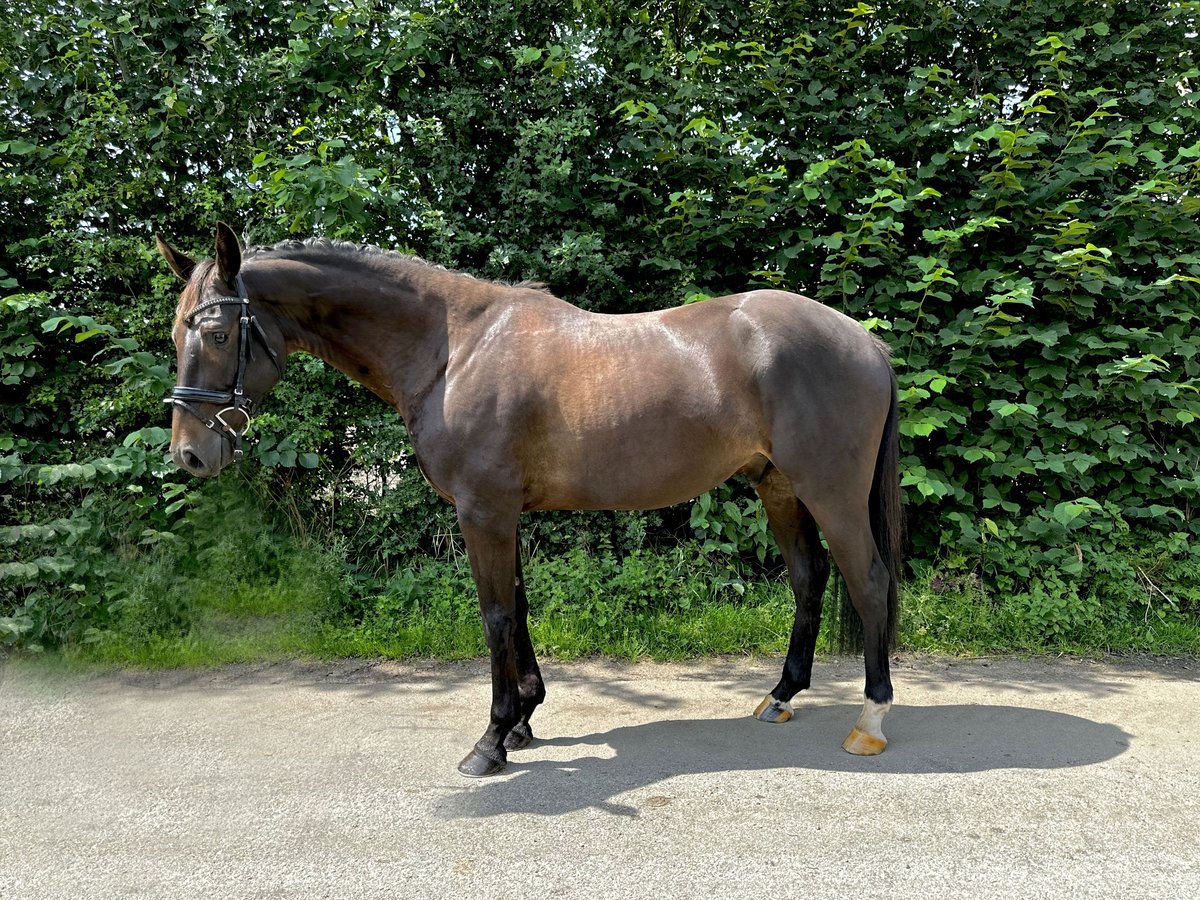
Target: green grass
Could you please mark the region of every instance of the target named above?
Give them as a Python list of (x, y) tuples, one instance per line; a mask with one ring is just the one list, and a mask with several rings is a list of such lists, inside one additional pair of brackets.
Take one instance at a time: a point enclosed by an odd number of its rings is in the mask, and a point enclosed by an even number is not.
[[(529, 628), (538, 653), (565, 660), (594, 655), (665, 660), (725, 653), (774, 653), (786, 650), (792, 615), (792, 600), (783, 582), (765, 582), (746, 586), (744, 597), (725, 587), (738, 600), (713, 598), (713, 584), (703, 577), (684, 578), (678, 586), (678, 595), (702, 598), (684, 607), (667, 610), (638, 607), (637, 598), (614, 596), (597, 580), (603, 598), (582, 589), (587, 573), (580, 580), (577, 608), (572, 608), (571, 599), (556, 595), (539, 611), (537, 584), (560, 568), (557, 563), (535, 559), (526, 565), (533, 609)], [(422, 577), (401, 580), (399, 591), (376, 596), (359, 619), (329, 622), (311, 632), (308, 653), (319, 656), (355, 656), (399, 658), (418, 656), (453, 659), (478, 657), (487, 654), (473, 588), (465, 570), (435, 566)]]
[[(132, 571), (112, 622), (91, 641), (63, 648), (63, 654), (75, 662), (149, 668), (194, 667), (301, 657), (472, 658), (487, 655), (474, 590), (465, 562), (430, 562), (381, 583), (356, 584), (331, 552), (293, 546), (283, 549), (269, 564), (235, 570), (218, 554), (212, 554), (206, 575), (169, 573), (168, 560), (150, 560)], [(596, 655), (664, 660), (727, 653), (780, 653), (786, 651), (793, 609), (789, 587), (780, 579), (743, 583), (724, 569), (688, 552), (641, 554), (622, 560), (574, 553), (565, 559), (532, 559), (525, 565), (532, 603), (531, 633), (539, 654), (564, 659)]]
[[(298, 658), (475, 658), (486, 654), (473, 584), (465, 560), (429, 561), (380, 581), (351, 571), (336, 551), (266, 534), (251, 541), (246, 535), (228, 535), (186, 566), (168, 552), (132, 562), (105, 627), (60, 652), (68, 663), (157, 668), (192, 667)], [(524, 566), (532, 605), (531, 632), (539, 655), (562, 659), (600, 655), (626, 659), (670, 660), (717, 654), (780, 654), (786, 651), (793, 611), (791, 594), (781, 575), (744, 582), (727, 562), (686, 547), (655, 553), (535, 556)], [(1168, 580), (1189, 576), (1189, 571), (1162, 569), (1163, 585), (1174, 584), (1183, 600), (1116, 578), (1098, 584), (1112, 602), (1104, 603), (1070, 585), (1049, 584), (1024, 593), (987, 591), (974, 576), (927, 569), (910, 579), (904, 590), (900, 642), (904, 649), (951, 654), (1148, 652), (1162, 654), (1200, 654), (1200, 616), (1195, 611), (1189, 586)], [(836, 617), (828, 612), (819, 650), (835, 646), (828, 624)]]
[[(675, 614), (660, 612), (636, 616), (607, 630), (587, 625), (560, 614), (531, 618), (531, 635), (539, 655), (568, 660), (599, 655), (628, 659), (674, 660), (707, 655), (748, 653), (778, 653), (786, 650), (791, 614), (774, 608), (711, 605)], [(479, 621), (412, 621), (387, 634), (355, 627), (330, 627), (311, 634), (306, 653), (321, 657), (347, 656), (401, 658), (420, 656), (447, 659), (476, 658), (487, 654)]]
[(287, 566), (281, 573), (262, 577), (177, 582), (164, 594), (147, 595), (128, 600), (121, 608), (113, 627), (103, 632), (99, 640), (73, 648), (72, 653), (95, 662), (154, 668), (189, 667), (281, 659), (313, 653), (313, 636), (319, 629), (328, 585), (302, 564)]
[[(1132, 582), (1099, 582), (1108, 600), (1107, 604), (1094, 596), (1081, 598), (1064, 585), (1051, 592), (1041, 590), (1002, 593), (987, 590), (973, 577), (946, 578), (935, 572), (925, 572), (908, 583), (903, 598), (900, 643), (907, 649), (947, 654), (972, 655), (1011, 653), (1083, 654), (1145, 652), (1164, 655), (1200, 655), (1200, 612), (1178, 602), (1170, 602), (1144, 585)], [(1179, 585), (1194, 592), (1198, 585)]]
[[(123, 547), (92, 583), (49, 588), (27, 605), (45, 626), (36, 635), (63, 663), (158, 668), (208, 666), (302, 657), (475, 658), (486, 654), (474, 586), (463, 554), (442, 559), (414, 556), (412, 569), (372, 574), (354, 566), (341, 544), (302, 539), (261, 504), (250, 503), (235, 487), (200, 497), (172, 541)], [(1082, 575), (1035, 568), (1027, 557), (1000, 560), (997, 572), (1032, 571), (1018, 582), (998, 573), (986, 582), (977, 576), (985, 561), (960, 558), (918, 568), (903, 588), (900, 648), (950, 654), (1133, 652), (1200, 655), (1200, 553), (1178, 535), (1130, 534), (1088, 559)], [(665, 660), (720, 654), (780, 654), (786, 651), (795, 606), (781, 571), (766, 576), (692, 543), (655, 550), (534, 552), (523, 568), (532, 606), (530, 629), (539, 655), (565, 659), (587, 656)], [(817, 649), (835, 648), (830, 608)], [(38, 653), (31, 639), (21, 653)]]

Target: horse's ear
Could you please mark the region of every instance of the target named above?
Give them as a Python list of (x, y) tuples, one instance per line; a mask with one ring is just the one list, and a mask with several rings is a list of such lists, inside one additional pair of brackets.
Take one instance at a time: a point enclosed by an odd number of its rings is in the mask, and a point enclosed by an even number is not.
[(167, 262), (172, 271), (182, 280), (187, 281), (196, 265), (194, 260), (170, 246), (160, 234), (156, 232), (155, 237), (157, 249)]
[(216, 260), (219, 274), (225, 282), (231, 284), (240, 271), (242, 258), (241, 245), (236, 235), (228, 225), (222, 222), (217, 225), (216, 240)]

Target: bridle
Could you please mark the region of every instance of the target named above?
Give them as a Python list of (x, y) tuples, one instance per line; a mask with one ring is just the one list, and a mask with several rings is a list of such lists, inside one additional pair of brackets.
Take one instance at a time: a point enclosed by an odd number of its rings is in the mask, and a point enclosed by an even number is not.
[[(265, 331), (254, 316), (250, 314), (250, 301), (241, 274), (236, 277), (235, 286), (238, 296), (220, 296), (203, 301), (188, 313), (184, 321), (190, 325), (198, 314), (213, 307), (240, 303), (238, 359), (237, 373), (232, 388), (226, 392), (177, 385), (163, 401), (186, 411), (202, 422), (209, 429), (215, 431), (231, 443), (234, 462), (239, 461), (243, 455), (241, 443), (252, 419), (253, 401), (244, 394), (244, 379), (248, 361), (252, 357), (251, 342), (252, 334), (257, 335), (282, 378), (283, 368), (276, 350), (271, 347)], [(206, 415), (188, 401), (226, 405), (212, 416)], [(244, 419), (240, 432), (225, 418), (231, 413), (239, 413)]]

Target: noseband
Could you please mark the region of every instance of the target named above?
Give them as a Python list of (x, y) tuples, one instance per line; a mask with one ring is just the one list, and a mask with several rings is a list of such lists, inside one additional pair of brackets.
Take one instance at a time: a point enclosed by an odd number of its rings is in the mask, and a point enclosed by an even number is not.
[[(226, 392), (177, 385), (163, 402), (185, 410), (231, 443), (234, 461), (239, 461), (243, 455), (241, 441), (252, 419), (253, 401), (244, 394), (244, 379), (248, 360), (251, 356), (252, 334), (257, 336), (282, 377), (283, 371), (277, 352), (271, 347), (264, 330), (255, 317), (250, 314), (250, 302), (242, 277), (238, 274), (235, 285), (238, 293), (236, 297), (226, 296), (211, 298), (199, 304), (186, 316), (185, 321), (190, 325), (198, 314), (213, 307), (231, 304), (240, 304), (238, 359), (237, 374), (232, 388)], [(218, 404), (224, 404), (224, 408), (211, 416), (206, 415), (188, 401)], [(225, 418), (232, 413), (240, 414), (244, 420), (239, 431)]]

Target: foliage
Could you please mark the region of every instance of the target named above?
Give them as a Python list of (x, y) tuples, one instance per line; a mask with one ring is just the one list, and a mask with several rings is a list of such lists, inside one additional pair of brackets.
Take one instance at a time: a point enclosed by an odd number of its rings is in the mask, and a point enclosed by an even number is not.
[[(348, 577), (340, 550), (295, 538), (247, 499), (245, 484), (230, 483), (209, 515), (221, 510), (236, 527), (209, 544), (195, 558), (174, 544), (134, 562), (123, 575), (126, 599), (94, 641), (74, 648), (71, 659), (139, 666), (209, 665), (294, 655), (468, 658), (485, 653), (469, 569), (464, 558), (425, 558), (385, 579)], [(524, 565), (532, 601), (531, 631), (537, 652), (567, 659), (590, 654), (667, 659), (714, 653), (781, 653), (787, 645), (794, 605), (782, 570), (744, 582), (742, 593), (721, 582), (722, 561), (692, 545), (670, 552), (634, 553), (622, 563), (609, 553), (532, 554)], [(949, 577), (944, 572), (922, 567), (911, 580), (901, 638), (906, 647), (978, 654), (1009, 650), (1086, 652), (1104, 648), (1194, 652), (1200, 644), (1200, 622), (1181, 611), (1197, 594), (1146, 592), (1124, 572), (1108, 572), (1096, 589), (1102, 595), (1116, 591), (1119, 603), (1094, 601), (1083, 614), (1071, 604), (1073, 585), (1058, 596), (1045, 591), (1047, 580), (1017, 595), (993, 595), (976, 575)], [(1200, 559), (1176, 563), (1167, 548), (1151, 548), (1137, 555), (1137, 569), (1163, 586), (1181, 583), (1200, 584)], [(832, 596), (818, 648), (834, 648)]]
[[(787, 585), (776, 581), (755, 583), (744, 596), (735, 595), (719, 583), (719, 566), (696, 558), (693, 547), (666, 553), (633, 552), (621, 562), (609, 553), (590, 556), (578, 548), (563, 556), (534, 555), (524, 567), (532, 603), (531, 633), (537, 651), (563, 658), (599, 653), (635, 658), (671, 659), (694, 654), (765, 652), (777, 653), (786, 648), (793, 608)], [(469, 571), (464, 565), (430, 560), (401, 574), (351, 616), (330, 622), (320, 637), (315, 651), (395, 656), (426, 655), (455, 658), (485, 653)]]
[(1200, 637), (1195, 611), (1200, 602), (1200, 556), (1194, 551), (1182, 556), (1168, 539), (1099, 558), (1093, 579), (1068, 579), (1053, 569), (1014, 592), (995, 592), (976, 574), (953, 576), (921, 565), (908, 592), (902, 640), (910, 647), (940, 651), (986, 653), (1009, 650), (1053, 650), (1073, 652), (1103, 650), (1195, 651)]
[[(342, 614), (353, 591), (339, 553), (292, 536), (284, 524), (265, 512), (253, 496), (253, 490), (239, 479), (199, 497), (177, 528), (182, 540), (160, 545), (130, 561), (122, 572), (110, 575), (109, 583), (120, 587), (103, 627), (82, 647), (86, 659), (144, 665), (214, 664), (312, 652), (325, 624)], [(218, 531), (208, 526), (215, 517), (227, 524)]]
[[(255, 243), (314, 233), (380, 243), (488, 277), (544, 279), (557, 294), (606, 313), (650, 309), (753, 287), (781, 286), (805, 292), (859, 319), (892, 345), (901, 385), (904, 483), (913, 570), (977, 588), (988, 622), (1032, 622), (1050, 642), (1153, 625), (1154, 616), (1195, 617), (1200, 473), (1200, 215), (1195, 2), (1060, 5), (1041, 0), (965, 3), (592, 2), (496, 3), (489, 0), (425, 0), (399, 9), (361, 0), (234, 0), (118, 5), (91, 0), (17, 0), (0, 35), (0, 541), (0, 642), (45, 645), (90, 640), (116, 626), (131, 565), (195, 538), (194, 511), (220, 509), (223, 487), (191, 485), (163, 460), (162, 408), (175, 284), (151, 248), (155, 227), (206, 256), (217, 219), (239, 223)], [(452, 512), (422, 484), (401, 424), (362, 389), (308, 358), (295, 360), (254, 429), (259, 441), (237, 482), (304, 538), (337, 553), (358, 597), (407, 577), (459, 552)], [(735, 596), (775, 561), (756, 500), (724, 489), (682, 511), (535, 517), (526, 528), (528, 548), (551, 557), (580, 543), (610, 583), (627, 569), (663, 588), (644, 595), (646, 612), (680, 605), (657, 572), (683, 574), (674, 546), (699, 537), (719, 591)], [(572, 594), (593, 614), (607, 601), (597, 588)]]
[(737, 557), (753, 557), (761, 566), (770, 558), (776, 562), (780, 558), (759, 499), (750, 497), (736, 498), (730, 484), (725, 484), (697, 498), (691, 508), (690, 525), (698, 534), (704, 537), (702, 548), (705, 552), (718, 552)]

